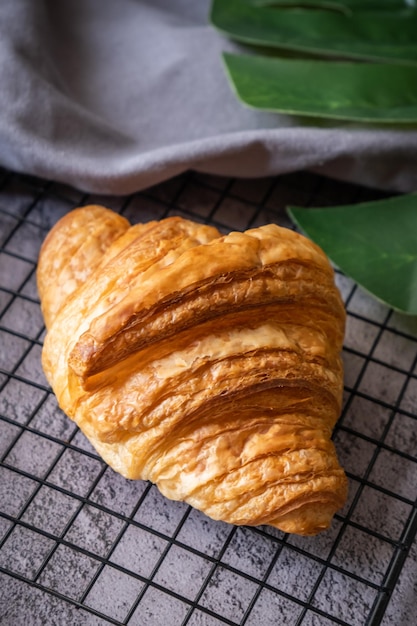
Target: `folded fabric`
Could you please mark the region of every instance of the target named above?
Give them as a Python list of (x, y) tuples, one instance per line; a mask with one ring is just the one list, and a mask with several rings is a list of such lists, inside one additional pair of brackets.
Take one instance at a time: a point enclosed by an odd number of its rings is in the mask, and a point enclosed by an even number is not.
[(417, 130), (374, 128), (327, 122), (312, 123), (289, 116), (257, 112), (244, 107), (233, 94), (222, 66), (221, 51), (241, 49), (215, 31), (209, 23), (209, 0), (52, 0), (2, 0), (0, 13), (0, 165), (13, 170), (64, 182), (90, 192), (124, 194), (143, 189), (189, 169), (225, 176), (258, 177), (308, 169), (349, 181), (389, 190), (408, 191), (417, 189)]

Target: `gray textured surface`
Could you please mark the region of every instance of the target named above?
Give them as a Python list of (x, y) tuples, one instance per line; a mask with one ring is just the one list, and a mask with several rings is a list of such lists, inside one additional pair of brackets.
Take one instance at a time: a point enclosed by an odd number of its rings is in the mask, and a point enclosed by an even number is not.
[[(393, 558), (400, 556), (416, 506), (417, 488), (417, 320), (398, 316), (359, 290), (350, 279), (338, 274), (336, 279), (347, 306), (348, 320), (345, 342), (345, 408), (334, 438), (341, 460), (349, 475), (349, 500), (328, 531), (312, 539), (286, 535), (272, 528), (237, 528), (214, 522), (184, 504), (165, 500), (153, 485), (125, 480), (106, 467), (76, 427), (59, 409), (46, 384), (39, 362), (44, 331), (33, 277), (39, 246), (47, 230), (60, 216), (87, 198), (72, 188), (3, 173), (0, 191), (0, 435), (0, 622), (2, 626), (71, 624), (92, 626), (112, 623), (142, 626), (217, 626), (221, 624), (323, 626), (338, 624), (365, 626), (375, 610), (374, 604), (393, 572)], [(289, 224), (282, 207), (294, 196), (301, 203), (331, 204), (337, 200), (369, 197), (370, 192), (305, 174), (251, 181), (219, 178), (190, 173), (131, 197), (89, 197), (87, 201), (103, 201), (136, 221), (175, 213), (215, 222), (223, 231), (271, 221)], [(413, 542), (381, 624), (407, 626), (417, 610), (417, 551)]]

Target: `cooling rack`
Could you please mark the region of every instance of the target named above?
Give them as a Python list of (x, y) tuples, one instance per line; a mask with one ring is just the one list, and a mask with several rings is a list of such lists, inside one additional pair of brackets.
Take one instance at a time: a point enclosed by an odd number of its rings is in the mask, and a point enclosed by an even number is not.
[(176, 214), (213, 224), (225, 232), (273, 222), (292, 227), (285, 213), (285, 205), (331, 205), (377, 198), (384, 194), (303, 172), (258, 180), (227, 179), (189, 172), (142, 192), (124, 198), (89, 195), (57, 183), (0, 170), (0, 623), (6, 626), (44, 624), (124, 624), (144, 626), (286, 625), (303, 626), (410, 624), (417, 607), (416, 499), (417, 495), (417, 320), (401, 316), (371, 298), (339, 271), (335, 275), (349, 314), (344, 348), (345, 392), (343, 411), (333, 437), (350, 482), (349, 502), (336, 516), (330, 530), (313, 539), (287, 535), (268, 527), (255, 528), (235, 527), (212, 521), (183, 503), (167, 501), (149, 483), (124, 480), (104, 464), (74, 424), (61, 413), (43, 375), (40, 360), (44, 329), (36, 288), (35, 271), (40, 244), (50, 227), (65, 213), (79, 205), (97, 202), (121, 212), (134, 223)]

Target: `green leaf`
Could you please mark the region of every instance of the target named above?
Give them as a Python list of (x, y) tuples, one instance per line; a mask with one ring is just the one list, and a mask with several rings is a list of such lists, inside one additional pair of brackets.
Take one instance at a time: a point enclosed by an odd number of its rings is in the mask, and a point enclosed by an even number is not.
[(352, 11), (351, 8), (335, 0), (334, 1), (330, 0), (306, 0), (302, 1), (298, 0), (249, 0), (249, 4), (255, 7), (267, 7), (290, 8), (312, 8), (316, 9), (337, 11), (346, 15), (351, 15)]
[(337, 10), (349, 14), (354, 10), (379, 10), (377, 11), (409, 10), (413, 3), (412, 1), (402, 0), (375, 0), (249, 0), (250, 4), (259, 7), (271, 6), (282, 7), (307, 7), (323, 9)]
[(315, 61), (311, 60), (295, 60), (225, 53), (223, 56), (229, 77), (238, 97), (248, 106), (266, 111), (313, 117), (322, 117), (363, 122), (394, 123), (417, 123), (417, 68), (391, 64), (383, 64)]
[(417, 193), (372, 202), (325, 208), (310, 208), (288, 207), (287, 211), (292, 219), (302, 231), (320, 246), (337, 267), (375, 297), (396, 310), (413, 315), (417, 315)]
[(362, 11), (348, 15), (336, 11), (301, 9), (281, 9), (269, 6), (263, 7), (253, 6), (249, 0), (213, 0), (210, 17), (213, 26), (230, 37), (244, 43), (277, 49), (295, 51), (329, 57), (340, 57), (369, 60), (384, 60), (417, 65), (417, 11), (401, 12), (366, 12)]

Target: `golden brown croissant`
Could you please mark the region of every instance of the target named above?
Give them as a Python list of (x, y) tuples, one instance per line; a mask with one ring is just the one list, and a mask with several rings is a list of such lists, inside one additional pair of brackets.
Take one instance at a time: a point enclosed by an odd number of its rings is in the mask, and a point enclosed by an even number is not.
[(38, 287), (48, 332), (43, 349), (43, 368), (63, 410), (73, 418), (107, 463), (127, 478), (152, 480), (168, 498), (186, 501), (211, 517), (235, 524), (275, 526), (287, 532), (312, 535), (328, 527), (334, 514), (346, 501), (347, 481), (337, 459), (330, 434), (340, 412), (343, 377), (340, 355), (343, 340), (345, 311), (335, 284), (333, 271), (324, 253), (305, 237), (273, 224), (222, 236), (217, 229), (177, 217), (131, 226), (124, 218), (103, 207), (91, 206), (74, 210), (55, 225), (42, 246), (38, 268)]

